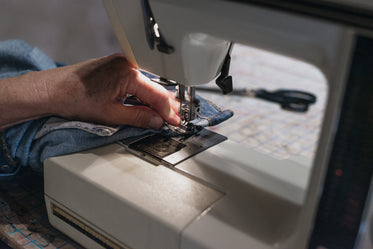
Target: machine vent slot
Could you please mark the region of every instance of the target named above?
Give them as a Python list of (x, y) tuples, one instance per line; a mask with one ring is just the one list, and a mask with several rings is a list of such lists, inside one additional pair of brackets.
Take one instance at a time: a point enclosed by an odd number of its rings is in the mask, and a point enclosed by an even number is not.
[(118, 245), (114, 242), (94, 229), (71, 214), (52, 203), (51, 204), (52, 214), (71, 226), (97, 243), (105, 248), (110, 249), (129, 249), (128, 247), (124, 248)]

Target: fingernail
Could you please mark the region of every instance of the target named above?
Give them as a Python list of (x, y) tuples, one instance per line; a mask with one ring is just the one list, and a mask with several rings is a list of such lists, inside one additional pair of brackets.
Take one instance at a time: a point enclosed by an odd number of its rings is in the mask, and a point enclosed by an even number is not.
[(159, 129), (163, 124), (163, 119), (159, 116), (153, 116), (150, 120), (149, 124), (149, 128), (155, 129)]

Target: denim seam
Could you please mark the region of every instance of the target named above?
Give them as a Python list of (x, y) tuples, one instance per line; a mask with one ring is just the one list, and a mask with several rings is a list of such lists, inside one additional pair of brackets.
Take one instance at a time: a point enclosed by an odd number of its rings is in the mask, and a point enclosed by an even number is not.
[(20, 165), (17, 166), (17, 161), (14, 159), (13, 159), (11, 155), (8, 147), (6, 141), (5, 137), (3, 132), (0, 132), (0, 149), (1, 149), (0, 153), (2, 153), (3, 158), (8, 164), (12, 169), (12, 172), (6, 173), (0, 173), (0, 177), (11, 176), (17, 174), (20, 169)]
[(0, 148), (2, 149), (2, 153), (4, 157), (4, 158), (10, 166), (16, 165), (16, 161), (11, 157), (10, 152), (8, 148), (7, 144), (5, 140), (5, 137), (3, 132), (0, 132)]
[(221, 110), (221, 108), (220, 108), (214, 103), (209, 100), (206, 99), (200, 96), (199, 95), (200, 98), (208, 103), (212, 106), (218, 111), (220, 112)]

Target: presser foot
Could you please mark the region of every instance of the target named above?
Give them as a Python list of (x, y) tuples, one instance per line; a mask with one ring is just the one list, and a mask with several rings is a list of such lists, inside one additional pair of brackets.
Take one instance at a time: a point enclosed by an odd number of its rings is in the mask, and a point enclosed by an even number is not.
[(185, 135), (185, 136), (194, 134), (195, 133), (201, 130), (202, 128), (201, 126), (197, 126), (192, 123), (182, 120), (179, 126), (173, 126), (166, 123), (166, 126), (170, 129), (172, 134), (181, 135)]

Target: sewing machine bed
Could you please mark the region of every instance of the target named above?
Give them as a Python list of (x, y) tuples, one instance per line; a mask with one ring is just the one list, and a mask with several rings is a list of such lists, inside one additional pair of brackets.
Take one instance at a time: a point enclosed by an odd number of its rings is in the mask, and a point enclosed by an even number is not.
[[(320, 72), (309, 66), (298, 61), (255, 49), (241, 46), (237, 46), (233, 49), (231, 71), (235, 86), (272, 89), (283, 88), (295, 88), (299, 90), (305, 90), (317, 94), (318, 102), (305, 114), (282, 111), (278, 105), (255, 99), (233, 96), (223, 96), (210, 93), (197, 93), (225, 108), (231, 109), (236, 113), (233, 118), (218, 126), (209, 129), (228, 137), (231, 141), (245, 146), (276, 159), (303, 158), (310, 167), (314, 155), (320, 128), (327, 91), (325, 80)], [(43, 196), (43, 178), (28, 170), (8, 181), (0, 181), (0, 238), (14, 248), (60, 248), (64, 249), (81, 247), (68, 238), (57, 231), (49, 224), (46, 213)]]

